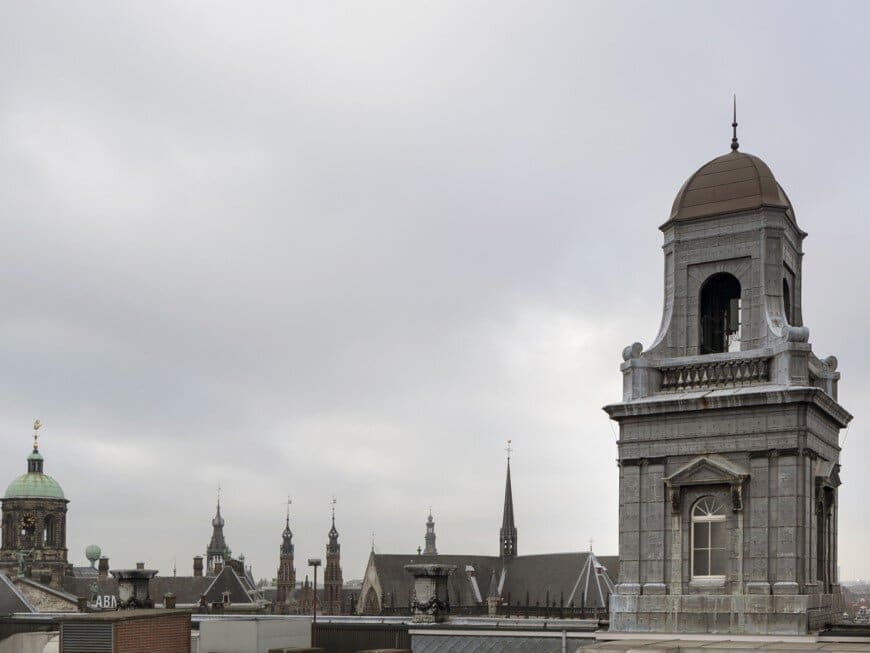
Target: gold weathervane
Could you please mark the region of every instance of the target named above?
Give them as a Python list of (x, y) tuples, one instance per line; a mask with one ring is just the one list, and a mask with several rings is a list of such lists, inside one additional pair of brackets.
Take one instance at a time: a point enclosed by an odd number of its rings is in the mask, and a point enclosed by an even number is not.
[(34, 451), (38, 451), (38, 440), (39, 434), (38, 432), (42, 425), (41, 421), (38, 419), (36, 419), (33, 424), (33, 428), (34, 432), (33, 436), (34, 440), (34, 446), (33, 444)]

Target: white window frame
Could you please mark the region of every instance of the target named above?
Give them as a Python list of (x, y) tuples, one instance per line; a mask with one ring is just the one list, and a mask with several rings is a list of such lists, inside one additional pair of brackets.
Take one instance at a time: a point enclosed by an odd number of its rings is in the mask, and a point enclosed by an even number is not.
[[(707, 569), (710, 570), (712, 566), (711, 562), (712, 542), (712, 529), (709, 525), (715, 523), (724, 523), (727, 518), (724, 504), (715, 497), (707, 495), (697, 500), (692, 507), (690, 515), (690, 527), (691, 539), (690, 546), (691, 550), (690, 569), (690, 575), (693, 580), (725, 580), (726, 574), (718, 574), (698, 575), (694, 573), (696, 548), (695, 543), (695, 524), (708, 524), (708, 547), (704, 549), (707, 556)], [(699, 509), (704, 510), (704, 514), (696, 514)], [(727, 544), (724, 549), (727, 553)]]

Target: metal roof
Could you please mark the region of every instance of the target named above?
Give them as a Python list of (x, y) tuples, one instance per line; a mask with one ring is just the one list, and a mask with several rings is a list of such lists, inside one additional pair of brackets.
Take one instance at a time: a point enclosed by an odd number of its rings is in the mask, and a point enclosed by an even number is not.
[(789, 199), (766, 163), (756, 156), (738, 151), (733, 151), (707, 163), (696, 171), (684, 184), (675, 198), (667, 225), (672, 222), (770, 207), (785, 209), (790, 218), (794, 220), (793, 210)]

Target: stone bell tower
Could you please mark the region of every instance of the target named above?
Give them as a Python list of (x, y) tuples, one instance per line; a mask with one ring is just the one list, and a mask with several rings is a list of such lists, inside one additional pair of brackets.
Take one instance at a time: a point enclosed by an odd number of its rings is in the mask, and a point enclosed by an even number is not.
[(638, 342), (623, 350), (623, 401), (604, 408), (619, 425), (620, 574), (616, 592), (611, 598), (610, 630), (620, 632), (673, 632), (749, 634), (803, 634), (823, 626), (842, 610), (837, 574), (837, 494), (839, 484), (839, 432), (852, 417), (837, 401), (837, 360), (814, 355), (802, 317), (801, 270), (805, 233), (799, 228), (789, 199), (763, 160), (738, 151), (735, 120), (731, 152), (702, 166), (683, 185), (664, 224), (664, 308), (659, 334), (646, 352)]
[(2, 544), (0, 548), (0, 572), (12, 575), (26, 575), (37, 581), (60, 588), (62, 579), (72, 568), (67, 559), (66, 534), (67, 500), (59, 483), (52, 477), (44, 473), (44, 458), (39, 449), (39, 430), (42, 425), (37, 419), (34, 424), (33, 448), (27, 459), (27, 472), (13, 480), (9, 485), (2, 499)]

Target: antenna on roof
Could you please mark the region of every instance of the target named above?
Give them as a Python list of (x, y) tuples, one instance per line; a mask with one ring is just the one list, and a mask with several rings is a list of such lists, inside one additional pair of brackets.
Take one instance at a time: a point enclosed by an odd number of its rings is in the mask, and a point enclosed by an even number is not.
[(731, 143), (731, 150), (736, 152), (739, 148), (739, 145), (737, 135), (737, 127), (738, 125), (736, 115), (736, 94), (734, 94), (733, 101), (733, 120), (732, 125), (733, 131), (733, 135)]

